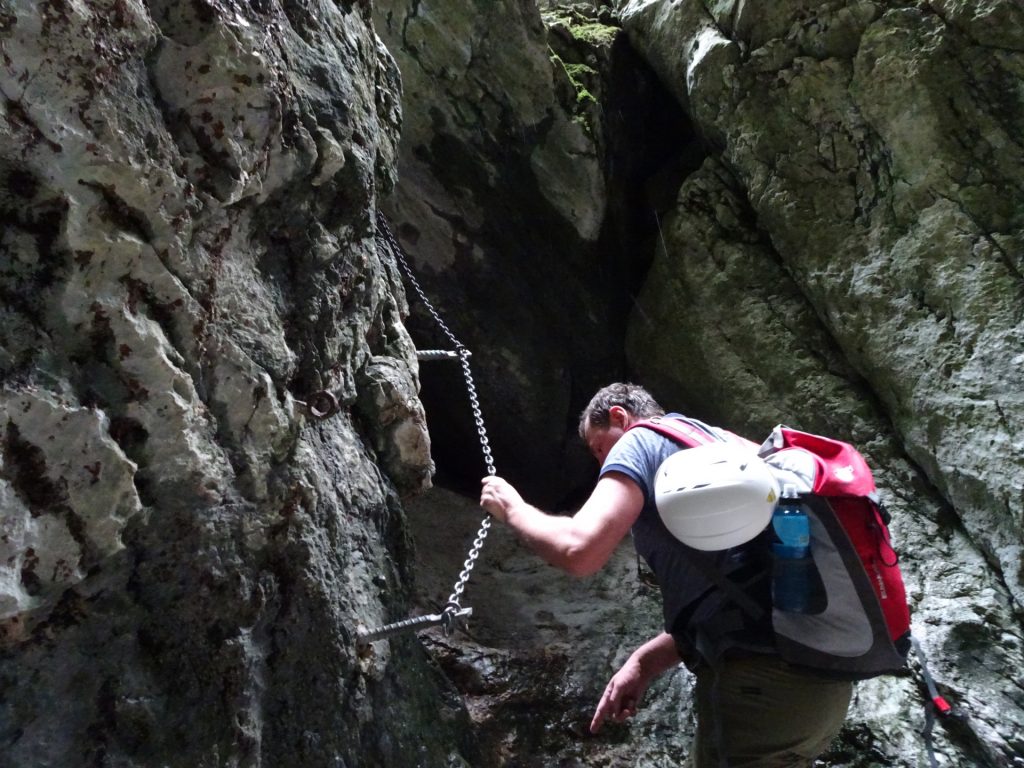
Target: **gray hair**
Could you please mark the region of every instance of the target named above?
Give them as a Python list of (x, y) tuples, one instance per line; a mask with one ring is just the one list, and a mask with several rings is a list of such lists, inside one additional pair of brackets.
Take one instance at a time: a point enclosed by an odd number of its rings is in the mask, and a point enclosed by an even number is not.
[(664, 410), (644, 388), (630, 383), (613, 383), (599, 390), (581, 414), (579, 426), (579, 435), (586, 440), (586, 431), (587, 427), (600, 428), (608, 428), (610, 421), (609, 411), (612, 406), (620, 406), (634, 416), (641, 418), (648, 418), (664, 415)]

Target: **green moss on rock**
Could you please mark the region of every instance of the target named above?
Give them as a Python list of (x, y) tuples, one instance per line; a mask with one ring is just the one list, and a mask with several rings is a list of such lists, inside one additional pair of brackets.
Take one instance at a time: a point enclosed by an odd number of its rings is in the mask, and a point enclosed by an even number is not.
[(576, 40), (594, 46), (610, 46), (621, 32), (621, 27), (616, 24), (608, 23), (588, 16), (573, 8), (556, 8), (542, 12), (542, 17), (548, 28), (562, 27)]
[(571, 25), (569, 29), (575, 39), (597, 46), (611, 45), (621, 32), (620, 27), (599, 22), (589, 22), (587, 23)]
[(596, 104), (596, 99), (588, 89), (584, 81), (585, 79), (598, 76), (598, 72), (591, 67), (584, 64), (574, 63), (567, 63), (561, 60), (560, 57), (554, 56), (562, 65), (566, 73), (576, 92), (576, 98), (577, 104), (583, 104), (588, 101)]

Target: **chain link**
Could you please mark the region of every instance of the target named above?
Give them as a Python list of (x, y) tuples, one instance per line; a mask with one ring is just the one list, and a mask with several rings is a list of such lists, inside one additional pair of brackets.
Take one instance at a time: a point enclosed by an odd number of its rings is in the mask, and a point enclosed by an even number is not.
[(397, 263), (406, 279), (412, 287), (419, 299), (440, 329), (451, 342), (458, 352), (465, 348), (448, 327), (430, 302), (406, 261), (404, 252), (394, 236), (383, 214), (378, 211), (377, 218), (378, 232), (383, 235), (385, 241), (395, 258)]
[[(394, 236), (383, 214), (378, 212), (377, 218), (378, 230), (394, 256), (401, 271), (419, 299), (440, 329), (451, 342), (459, 358), (488, 476), (497, 475), (469, 362), (471, 353), (456, 337), (430, 302), (406, 261), (404, 252)], [(461, 609), (460, 600), (490, 528), (492, 519), (485, 515), (444, 610), (445, 615), (453, 615)]]

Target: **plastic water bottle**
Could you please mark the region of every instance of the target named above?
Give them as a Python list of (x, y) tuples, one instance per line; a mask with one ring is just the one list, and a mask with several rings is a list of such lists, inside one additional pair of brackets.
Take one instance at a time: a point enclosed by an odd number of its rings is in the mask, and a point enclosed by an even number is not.
[(773, 546), (774, 558), (772, 588), (773, 605), (780, 610), (801, 613), (810, 612), (812, 585), (815, 577), (813, 560), (810, 555), (810, 522), (806, 510), (793, 485), (787, 484), (772, 517), (772, 525), (778, 540)]

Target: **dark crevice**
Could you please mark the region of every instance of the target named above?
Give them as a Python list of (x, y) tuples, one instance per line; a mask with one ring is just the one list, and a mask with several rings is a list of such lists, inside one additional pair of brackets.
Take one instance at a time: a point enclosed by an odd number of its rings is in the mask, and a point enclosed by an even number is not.
[(41, 449), (23, 438), (17, 425), (9, 420), (5, 430), (2, 447), (4, 463), (0, 471), (0, 475), (7, 479), (16, 493), (26, 504), (33, 516), (49, 513), (65, 508), (68, 501), (66, 489), (48, 477), (46, 456)]
[(118, 195), (114, 185), (84, 180), (79, 179), (78, 183), (82, 186), (95, 190), (100, 194), (105, 205), (100, 215), (101, 220), (147, 243), (153, 240), (153, 234), (150, 226), (143, 213), (129, 205), (123, 198)]
[(218, 22), (218, 8), (207, 0), (149, 0), (147, 4), (149, 13), (162, 35), (184, 46), (193, 46), (199, 43), (211, 32)]
[[(70, 506), (66, 480), (62, 477), (56, 480), (49, 476), (46, 456), (40, 448), (23, 437), (19, 428), (13, 421), (8, 421), (3, 437), (2, 445), (3, 465), (0, 469), (0, 476), (8, 481), (12, 489), (25, 504), (32, 516), (52, 515), (63, 520), (72, 538), (80, 548), (82, 564), (88, 564), (96, 561), (96, 551), (87, 534), (85, 521)], [(26, 552), (26, 557), (21, 576), (23, 584), (32, 595), (42, 587), (42, 582), (34, 572), (37, 562), (30, 547)]]
[[(454, 285), (430, 269), (416, 268), (425, 292), (454, 334), (473, 352), (473, 370), (492, 380), (481, 394), (483, 413), (506, 412), (524, 398), (511, 381), (496, 375), (503, 363), (494, 359), (491, 338), (549, 337), (551, 348), (565, 352), (566, 435), (575, 435), (577, 414), (608, 376), (626, 376), (623, 343), (628, 315), (651, 262), (658, 235), (658, 214), (672, 205), (682, 180), (701, 164), (707, 152), (680, 107), (621, 34), (611, 48), (595, 48), (603, 62), (595, 70), (593, 89), (600, 108), (586, 114), (598, 117), (583, 129), (592, 131), (609, 199), (597, 240), (584, 243), (572, 223), (555, 211), (538, 187), (529, 152), (543, 138), (547, 122), (525, 126), (511, 115), (473, 145), (439, 129), (430, 144), (412, 149), (456, 200), (469, 199), (492, 212), (479, 226), (453, 213), (434, 212), (446, 219), (453, 233), (450, 254), (461, 285)], [(457, 367), (436, 363), (420, 367), (422, 396), (428, 415), (438, 484), (467, 492), (477, 487), (483, 468), (478, 459), (477, 432), (465, 395), (466, 386)], [(538, 466), (523, 470), (525, 491), (559, 506), (590, 482), (591, 468), (580, 446), (569, 436), (550, 460), (533, 457)], [(409, 327), (419, 348), (450, 347), (421, 303), (410, 293)], [(520, 283), (531, 316), (501, 306), (511, 281)], [(589, 44), (577, 39), (556, 50), (562, 62), (585, 62)], [(498, 455), (514, 452), (515, 436), (495, 431), (491, 436)], [(495, 296), (484, 313), (467, 318), (463, 307), (482, 296)], [(569, 104), (553, 106), (571, 113), (577, 95), (568, 89)], [(410, 264), (424, 263), (431, 255), (412, 253)]]

